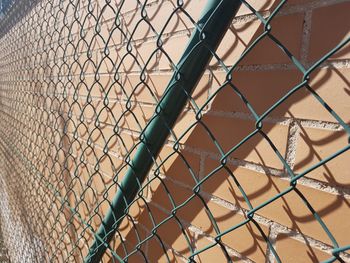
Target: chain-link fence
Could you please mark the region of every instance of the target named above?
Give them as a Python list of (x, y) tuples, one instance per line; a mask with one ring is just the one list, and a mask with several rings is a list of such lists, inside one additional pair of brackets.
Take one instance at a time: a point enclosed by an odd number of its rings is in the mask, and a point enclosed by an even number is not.
[[(223, 1), (144, 1), (42, 0), (30, 8), (9, 26), (3, 28), (0, 44), (0, 166), (0, 220), (10, 257), (15, 262), (113, 262), (142, 262), (173, 261), (210, 262), (221, 254), (226, 261), (262, 261), (253, 254), (261, 250), (267, 260), (282, 261), (272, 235), (266, 228), (279, 220), (262, 212), (267, 207), (277, 207), (276, 202), (283, 199), (287, 205), (301, 201), (307, 214), (306, 221), (313, 222), (309, 231), (294, 225), (288, 227), (293, 233), (302, 234), (329, 250), (327, 262), (349, 260), (350, 239), (339, 242), (333, 231), (337, 226), (343, 232), (349, 231), (346, 218), (330, 226), (327, 212), (314, 208), (309, 196), (301, 189), (298, 182), (350, 149), (347, 139), (331, 153), (297, 172), (284, 145), (280, 145), (282, 130), (272, 134), (272, 126), (285, 125), (289, 127), (306, 120), (299, 117), (281, 117), (274, 123), (274, 112), (285, 112), (301, 98), (312, 97), (333, 121), (324, 122), (349, 137), (350, 131), (347, 121), (313, 87), (313, 74), (326, 64), (350, 42), (349, 36), (344, 35), (337, 44), (311, 63), (304, 61), (302, 55), (294, 53), (275, 30), (280, 25), (277, 18), (299, 9), (286, 1)], [(284, 63), (265, 66), (291, 70), (297, 81), (271, 95), (260, 90), (254, 97), (236, 81), (236, 74), (247, 68), (258, 68), (254, 51), (272, 45), (279, 53), (266, 55), (283, 57)], [(273, 194), (263, 188), (261, 194), (247, 190), (258, 181), (238, 168), (250, 166), (260, 168), (260, 178), (276, 178), (286, 183), (278, 186), (269, 179), (276, 190)], [(236, 36), (246, 28), (232, 27), (232, 18), (244, 15), (245, 23), (256, 23), (256, 28), (243, 48), (223, 37), (230, 32)], [(243, 228), (255, 243), (251, 249), (241, 248), (244, 241)], [(245, 121), (218, 120), (225, 115), (233, 115)], [(225, 191), (221, 186), (224, 182), (232, 197), (219, 198)], [(226, 214), (216, 206), (220, 203), (231, 211)], [(211, 156), (210, 165), (203, 166), (204, 156)], [(9, 14), (0, 21), (4, 25), (12, 18)], [(221, 46), (231, 46), (230, 52), (222, 53)], [(255, 150), (261, 161), (250, 160)], [(266, 102), (264, 106), (256, 104), (257, 96)], [(338, 188), (347, 198), (347, 186)], [(283, 33), (293, 34), (286, 25)], [(292, 194), (295, 201), (285, 201)], [(232, 109), (238, 106), (244, 114)], [(227, 60), (235, 52), (233, 62)], [(262, 145), (260, 153), (255, 145)]]
[(12, 5), (12, 1), (8, 0), (3, 0), (1, 1), (0, 2), (0, 14), (2, 14), (6, 13), (11, 6)]

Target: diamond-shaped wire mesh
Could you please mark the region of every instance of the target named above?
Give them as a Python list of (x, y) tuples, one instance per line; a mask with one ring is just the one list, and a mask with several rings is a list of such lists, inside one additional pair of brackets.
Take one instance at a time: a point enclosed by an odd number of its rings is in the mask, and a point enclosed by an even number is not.
[[(301, 202), (310, 222), (316, 222), (320, 238), (332, 252), (326, 261), (349, 260), (349, 243), (339, 242), (332, 232), (335, 226), (328, 226), (325, 211), (318, 212), (298, 183), (315, 170), (343, 154), (350, 148), (349, 141), (345, 140), (338, 149), (299, 171), (290, 163), (283, 138), (283, 125), (291, 127), (305, 120), (284, 113), (301, 97), (312, 98), (332, 120), (328, 121), (348, 138), (350, 129), (344, 118), (333, 109), (313, 87), (313, 74), (329, 62), (330, 58), (350, 42), (350, 38), (345, 36), (338, 44), (311, 63), (304, 61), (301, 54), (295, 54), (285, 37), (274, 31), (282, 26), (277, 18), (293, 10), (293, 6), (286, 1), (267, 1), (257, 10), (251, 1), (241, 1), (246, 21), (234, 21), (217, 50), (210, 49), (213, 58), (203, 71), (203, 75), (191, 95), (185, 92), (188, 102), (173, 127), (167, 126), (169, 136), (157, 156), (150, 151), (154, 164), (144, 182), (137, 180), (138, 191), (133, 201), (127, 204), (123, 217), (108, 228), (114, 234), (110, 244), (97, 232), (106, 215), (128, 169), (133, 169), (133, 159), (145, 139), (144, 132), (161, 113), (159, 106), (163, 99), (167, 85), (174, 73), (178, 72), (178, 63), (195, 28), (200, 28), (197, 22), (205, 1), (145, 1), (41, 0), (36, 4), (32, 3), (19, 15), (15, 15), (25, 1), (17, 1), (0, 20), (1, 29), (0, 50), (0, 189), (0, 220), (9, 254), (14, 262), (68, 262), (91, 262), (88, 253), (97, 253), (91, 246), (97, 239), (106, 250), (101, 260), (105, 262), (148, 262), (186, 260), (194, 262), (209, 262), (220, 254), (228, 261), (259, 261), (251, 250), (265, 254), (266, 258), (280, 262), (281, 258), (269, 231), (276, 218), (273, 213), (265, 212), (267, 207), (293, 206), (293, 202)], [(264, 56), (257, 57), (257, 50), (262, 51), (270, 45), (277, 52), (264, 55), (280, 57), (284, 65), (265, 65), (291, 71), (296, 82), (268, 95), (259, 86), (242, 89), (239, 74), (248, 68), (260, 69), (254, 63), (264, 65)], [(255, 24), (246, 47), (234, 42), (235, 36), (244, 31), (247, 24)], [(259, 180), (249, 173), (249, 165), (260, 168), (260, 178), (266, 179), (274, 190), (260, 189)], [(293, 233), (301, 233), (313, 237), (313, 233), (295, 226), (288, 226)], [(250, 249), (241, 244), (248, 233), (255, 246)], [(231, 121), (227, 116), (237, 116), (237, 121)], [(292, 30), (286, 27), (285, 34), (292, 34)], [(276, 121), (274, 112), (283, 116)], [(211, 159), (204, 167), (203, 158)], [(255, 155), (261, 161), (253, 161)]]

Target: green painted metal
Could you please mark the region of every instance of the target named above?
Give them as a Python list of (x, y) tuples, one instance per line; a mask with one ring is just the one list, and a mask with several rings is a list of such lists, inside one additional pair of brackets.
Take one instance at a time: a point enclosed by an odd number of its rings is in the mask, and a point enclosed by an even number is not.
[[(317, 60), (303, 64), (274, 34), (273, 20), (287, 2), (286, 0), (278, 1), (268, 16), (262, 14), (243, 0), (236, 1), (210, 0), (197, 24), (186, 11), (186, 4), (179, 0), (160, 31), (156, 32), (147, 16), (147, 9), (154, 4), (147, 1), (138, 1), (138, 12), (135, 16), (136, 25), (126, 30), (122, 26), (120, 13), (127, 0), (123, 0), (113, 7), (110, 1), (102, 2), (99, 11), (93, 9), (94, 0), (89, 0), (84, 14), (81, 18), (79, 1), (71, 0), (67, 4), (57, 6), (52, 2), (40, 1), (40, 10), (52, 10), (45, 16), (48, 23), (57, 22), (51, 35), (45, 35), (46, 23), (42, 25), (41, 35), (31, 43), (32, 37), (27, 38), (25, 44), (42, 52), (42, 58), (35, 52), (28, 57), (19, 55), (14, 42), (7, 46), (2, 66), (5, 70), (0, 72), (1, 99), (5, 103), (0, 105), (0, 158), (2, 165), (0, 186), (5, 185), (18, 195), (18, 186), (28, 186), (19, 201), (34, 198), (38, 203), (37, 207), (28, 207), (31, 228), (48, 240), (47, 257), (53, 262), (71, 262), (73, 257), (77, 261), (98, 262), (106, 251), (115, 261), (126, 262), (136, 254), (143, 255), (151, 239), (159, 241), (166, 259), (171, 262), (164, 244), (166, 238), (158, 234), (160, 228), (172, 220), (177, 222), (180, 234), (187, 240), (188, 261), (195, 261), (196, 257), (218, 245), (230, 262), (223, 238), (241, 227), (254, 224), (269, 248), (271, 254), (277, 262), (282, 262), (276, 250), (255, 219), (265, 206), (274, 206), (276, 201), (290, 194), (298, 196), (308, 210), (310, 219), (315, 221), (332, 246), (330, 258), (324, 262), (341, 261), (340, 257), (349, 252), (350, 246), (339, 242), (326, 223), (323, 216), (313, 208), (307, 197), (300, 190), (299, 181), (313, 171), (350, 150), (350, 142), (346, 142), (332, 153), (297, 174), (263, 129), (266, 119), (296, 93), (303, 90), (333, 117), (339, 128), (350, 137), (350, 127), (312, 87), (312, 74), (335, 54), (350, 43), (350, 37), (345, 38)], [(93, 189), (92, 182), (101, 175), (100, 166), (103, 159), (111, 159), (109, 145), (117, 136), (120, 143), (124, 144), (119, 128), (123, 128), (123, 117), (133, 114), (134, 96), (138, 91), (139, 86), (146, 86), (146, 68), (157, 52), (165, 56), (171, 61), (171, 57), (163, 47), (162, 39), (171, 20), (178, 12), (186, 16), (196, 28), (178, 65), (172, 64), (174, 74), (161, 100), (152, 93), (153, 105), (157, 104), (154, 116), (145, 127), (141, 127), (135, 115), (141, 134), (136, 146), (126, 150), (122, 166), (130, 168), (120, 184), (123, 169), (116, 171), (111, 185), (102, 190)], [(269, 39), (270, 44), (279, 47), (289, 61), (287, 66), (301, 76), (299, 82), (269, 105), (264, 112), (258, 112), (250, 99), (244, 96), (245, 91), (234, 85), (235, 72), (244, 60), (265, 39)], [(257, 136), (261, 137), (270, 147), (283, 166), (280, 172), (289, 179), (289, 184), (274, 195), (258, 203), (251, 202), (250, 196), (227, 164), (239, 149), (246, 147), (247, 143)], [(208, 107), (224, 89), (232, 89), (232, 95), (242, 101), (255, 125), (241, 141), (232, 145), (223, 145), (211, 132), (212, 127), (203, 118)], [(152, 221), (145, 238), (140, 236), (136, 224), (130, 232), (137, 235), (136, 245), (130, 248), (125, 245), (128, 240), (123, 240), (118, 228), (132, 204), (144, 199), (143, 193), (153, 180), (159, 180), (169, 200), (170, 208), (163, 220), (155, 221), (151, 209), (145, 208), (143, 212)], [(231, 184), (236, 186), (246, 205), (243, 220), (224, 229), (220, 229), (217, 219), (201, 195), (205, 184), (214, 179), (219, 171), (227, 172)], [(229, 66), (225, 66), (225, 58), (215, 54), (215, 49), (241, 2), (250, 10), (252, 19), (261, 23), (261, 34), (256, 35), (235, 63)], [(181, 155), (180, 142), (195, 126), (204, 125), (208, 135), (219, 155), (215, 169), (199, 176), (193, 171), (189, 161)], [(206, 246), (194, 248), (177, 212), (189, 205), (194, 198), (200, 200), (213, 228), (213, 242)], [(158, 176), (166, 161), (175, 154), (185, 163), (192, 180), (187, 188), (190, 194), (182, 203), (177, 203), (166, 185), (167, 181)], [(100, 83), (100, 69), (102, 61), (95, 65), (93, 84), (86, 85), (84, 74), (84, 65), (96, 62), (92, 59), (93, 41), (86, 35), (85, 28), (95, 21), (92, 38), (102, 40), (105, 45), (101, 53), (104, 60), (109, 60), (115, 69), (114, 82), (105, 86)], [(212, 55), (227, 76), (199, 108), (190, 95), (204, 71), (213, 68), (207, 64)], [(113, 120), (114, 129), (112, 137), (104, 139), (104, 152), (93, 160), (94, 169), (88, 170), (88, 181), (80, 177), (79, 168), (86, 165), (85, 152), (90, 150), (92, 156), (97, 156), (92, 140), (96, 132), (104, 136), (99, 118), (103, 111), (107, 111)], [(132, 51), (133, 36), (143, 22), (158, 36), (157, 45), (142, 67)], [(49, 75), (55, 76), (58, 68), (63, 71), (74, 68), (72, 64), (77, 64), (80, 75), (79, 87), (69, 79), (68, 84), (59, 79), (42, 80), (38, 77), (23, 83), (16, 76), (29, 71), (39, 72), (41, 68), (47, 69)], [(132, 88), (131, 94), (125, 91), (118, 74), (120, 66), (128, 55), (139, 67), (140, 83)], [(188, 100), (193, 107), (196, 117), (177, 138), (172, 133), (172, 127)], [(125, 54), (121, 61), (112, 61), (110, 41), (115, 30), (124, 34)], [(114, 84), (119, 84), (125, 108), (119, 120), (114, 118), (109, 95)], [(100, 34), (104, 10), (114, 8), (115, 20), (108, 39)], [(16, 83), (29, 84), (33, 86), (64, 86), (62, 94), (52, 94), (49, 90), (37, 93), (29, 90), (16, 89)], [(159, 151), (170, 134), (175, 142), (171, 141), (174, 151), (161, 161), (154, 162)], [(74, 54), (74, 63), (68, 63), (69, 49), (87, 45), (86, 59), (85, 63)], [(102, 220), (101, 207), (103, 202), (110, 202), (110, 195), (116, 194), (107, 215), (96, 233), (95, 220)], [(103, 97), (103, 107), (99, 112), (92, 103), (92, 89), (101, 88)], [(23, 23), (23, 31), (30, 31), (40, 25), (33, 23), (40, 21), (40, 12), (36, 11), (32, 21)], [(83, 112), (89, 107), (95, 111), (94, 123), (87, 124)], [(31, 105), (26, 99), (29, 93), (37, 101), (45, 100), (49, 107)], [(49, 46), (66, 30), (70, 33), (67, 42)], [(92, 235), (95, 239), (87, 256), (82, 253), (81, 244), (86, 245)], [(89, 136), (85, 144), (81, 143), (79, 128), (85, 128)], [(78, 225), (71, 237), (74, 243), (68, 248), (63, 247), (77, 221)], [(96, 205), (88, 204), (87, 198), (90, 194), (101, 196)], [(85, 87), (87, 92), (85, 103), (79, 104), (81, 86)], [(115, 251), (108, 241), (118, 239), (122, 244), (117, 248), (125, 251)], [(81, 29), (77, 44), (72, 38), (78, 23)], [(82, 152), (78, 157), (73, 155), (72, 145), (81, 146)], [(49, 121), (56, 110), (58, 114), (54, 128)], [(23, 68), (22, 60), (36, 61), (37, 65), (27, 65)], [(18, 60), (8, 67), (7, 58), (13, 56)], [(54, 55), (53, 67), (43, 59)], [(74, 94), (68, 101), (69, 85), (73, 86)], [(76, 119), (72, 117), (78, 106), (81, 113)], [(66, 154), (64, 163), (60, 162), (59, 152)], [(67, 126), (72, 126), (74, 135), (67, 133)], [(21, 211), (23, 203), (11, 209)], [(35, 126), (42, 127), (44, 132), (33, 130)], [(6, 17), (6, 33), (11, 28)], [(155, 162), (154, 174), (148, 172)], [(134, 159), (130, 162), (130, 155), (137, 151)], [(90, 212), (86, 214), (80, 206), (84, 206)], [(118, 187), (117, 193), (110, 191), (113, 187)], [(68, 182), (65, 174), (72, 172)], [(46, 145), (50, 145), (52, 152), (47, 151)], [(298, 123), (298, 118), (287, 118)], [(43, 49), (40, 42), (49, 45)], [(36, 221), (36, 215), (41, 215), (40, 221)], [(74, 171), (70, 171), (68, 163), (72, 165)], [(16, 251), (12, 243), (10, 251)], [(22, 123), (33, 123), (32, 127)], [(154, 205), (145, 201), (143, 205)], [(22, 33), (14, 30), (13, 35)], [(63, 62), (59, 59), (64, 52)], [(62, 225), (63, 214), (66, 222)], [(46, 176), (48, 169), (52, 174)], [(147, 174), (152, 175), (145, 181)], [(73, 17), (66, 19), (73, 12)]]
[(125, 210), (135, 197), (152, 166), (155, 159), (170, 133), (173, 126), (188, 100), (190, 95), (203, 74), (216, 48), (225, 34), (242, 1), (232, 0), (209, 0), (204, 9), (195, 29), (192, 34), (187, 47), (182, 56), (167, 87), (165, 92), (156, 109), (155, 114), (140, 137), (140, 144), (128, 170), (112, 202), (109, 210), (96, 234), (101, 239), (96, 239), (89, 249), (89, 253), (85, 259), (85, 262), (91, 262), (95, 263), (99, 262), (103, 255), (116, 230), (126, 214)]

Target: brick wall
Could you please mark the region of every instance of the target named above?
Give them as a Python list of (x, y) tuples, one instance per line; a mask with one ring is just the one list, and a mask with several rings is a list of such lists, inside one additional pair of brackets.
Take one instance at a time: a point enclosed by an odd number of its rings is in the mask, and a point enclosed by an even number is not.
[[(349, 152), (344, 153), (300, 178), (297, 188), (254, 213), (254, 219), (216, 240), (217, 235), (246, 220), (250, 208), (241, 192), (241, 186), (254, 208), (290, 187), (290, 177), (276, 153), (276, 149), (295, 173), (301, 173), (349, 144), (348, 135), (337, 119), (305, 88), (298, 90), (263, 119), (263, 130), (226, 158), (225, 166), (220, 164), (221, 154), (204, 127), (209, 129), (225, 153), (256, 129), (255, 119), (248, 107), (233, 89), (232, 84), (241, 91), (259, 116), (302, 80), (303, 76), (288, 56), (270, 38), (265, 38), (240, 61), (241, 53), (264, 31), (264, 26), (248, 7), (242, 6), (215, 53), (228, 68), (238, 63), (233, 73), (231, 85), (225, 83), (227, 75), (223, 66), (214, 59), (209, 64), (173, 130), (174, 136), (181, 137), (179, 151), (173, 152), (174, 138), (170, 137), (157, 158), (157, 163), (162, 163), (158, 175), (156, 166), (152, 169), (142, 194), (131, 207), (110, 247), (122, 258), (131, 253), (141, 240), (151, 236), (130, 257), (130, 262), (142, 262), (146, 258), (151, 262), (186, 261), (192, 253), (214, 244), (193, 259), (197, 262), (225, 262), (228, 257), (235, 261), (275, 262), (273, 249), (267, 245), (266, 237), (283, 262), (316, 262), (331, 258), (333, 244), (310, 210), (311, 205), (341, 246), (349, 245), (350, 214), (349, 203)], [(125, 1), (117, 28), (114, 23), (115, 11), (102, 1), (82, 1), (75, 7), (75, 1), (43, 1), (0, 39), (0, 99), (1, 185), (11, 197), (0, 201), (1, 208), (6, 207), (6, 212), (0, 212), (3, 232), (9, 247), (29, 247), (27, 253), (18, 254), (15, 249), (8, 249), (13, 262), (37, 258), (61, 262), (82, 260), (104, 215), (126, 169), (125, 160), (133, 146), (137, 145), (139, 135), (153, 114), (157, 101), (162, 95), (173, 73), (172, 62), (176, 64), (182, 54), (194, 26), (183, 10), (178, 10), (164, 29), (165, 24), (178, 3), (174, 0), (147, 1), (145, 8), (150, 23), (156, 32), (162, 31), (163, 50), (157, 50), (157, 37), (148, 24), (140, 21), (142, 11), (135, 1)], [(291, 0), (286, 3), (271, 22), (271, 32), (307, 69), (343, 40), (350, 36), (349, 0)], [(345, 123), (349, 123), (350, 98), (350, 47), (348, 43), (310, 75), (309, 85)], [(249, 1), (250, 5), (267, 18), (281, 1)], [(185, 1), (183, 8), (196, 22), (206, 1)], [(170, 200), (169, 193), (177, 206), (192, 196), (198, 180), (203, 180), (198, 195), (171, 216), (174, 205)], [(13, 238), (12, 233), (18, 228), (28, 229), (18, 233), (23, 238)], [(141, 70), (145, 66), (146, 81), (140, 81)], [(196, 112), (201, 106), (203, 115), (198, 123)], [(107, 262), (113, 258), (109, 249), (103, 259)], [(126, 49), (132, 33), (132, 54)], [(343, 260), (350, 261), (349, 253), (340, 253)], [(159, 223), (170, 216), (170, 220), (158, 227)], [(14, 213), (19, 220), (11, 223)], [(270, 139), (272, 147), (262, 134)]]

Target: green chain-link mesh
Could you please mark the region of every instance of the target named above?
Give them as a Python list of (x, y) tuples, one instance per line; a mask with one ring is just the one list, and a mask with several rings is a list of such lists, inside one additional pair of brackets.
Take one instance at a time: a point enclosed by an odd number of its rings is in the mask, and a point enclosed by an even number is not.
[[(297, 194), (333, 244), (333, 255), (327, 262), (336, 261), (350, 246), (340, 247), (320, 215), (314, 209), (298, 188), (298, 180), (349, 149), (349, 144), (300, 173), (296, 174), (263, 129), (266, 118), (298, 90), (305, 90), (320, 103), (349, 135), (350, 128), (310, 85), (310, 76), (324, 62), (349, 42), (350, 38), (345, 39), (312, 65), (303, 65), (274, 34), (271, 23), (288, 1), (277, 1), (273, 11), (267, 15), (258, 12), (246, 1), (241, 1), (254, 15), (254, 19), (261, 22), (263, 30), (249, 45), (234, 65), (226, 66), (223, 58), (210, 49), (215, 65), (226, 73), (226, 77), (204, 103), (198, 105), (192, 94), (186, 94), (189, 104), (185, 110), (193, 113), (196, 117), (179, 132), (167, 126), (170, 136), (166, 143), (167, 152), (160, 157), (152, 156), (154, 164), (145, 181), (137, 181), (139, 189), (133, 202), (127, 203), (122, 220), (131, 226), (127, 233), (115, 221), (110, 230), (115, 232), (111, 243), (105, 242), (105, 237), (96, 234), (117, 191), (121, 191), (120, 185), (143, 139), (144, 131), (161, 112), (157, 106), (161, 101), (163, 86), (151, 87), (151, 73), (160, 71), (157, 65), (160, 56), (165, 57), (171, 69), (167, 74), (177, 71), (176, 59), (172, 58), (164, 44), (171, 34), (172, 22), (180, 16), (188, 23), (179, 36), (185, 35), (199, 26), (186, 8), (186, 1), (173, 1), (173, 8), (162, 24), (153, 25), (148, 11), (149, 7), (162, 9), (165, 5), (162, 1), (134, 1), (138, 11), (128, 11), (131, 1), (53, 0), (44, 0), (37, 3), (27, 2), (29, 8), (21, 8), (24, 1), (17, 1), (0, 20), (1, 31), (0, 50), (0, 192), (1, 224), (5, 234), (10, 256), (14, 258), (25, 258), (33, 262), (74, 262), (89, 261), (88, 253), (95, 238), (106, 250), (103, 262), (131, 261), (137, 256), (145, 261), (151, 261), (145, 245), (156, 239), (167, 260), (171, 261), (168, 251), (168, 245), (158, 233), (161, 228), (177, 225), (179, 234), (186, 242), (188, 255), (182, 257), (195, 262), (198, 255), (218, 245), (228, 259), (232, 259), (222, 238), (249, 223), (256, 226), (276, 260), (280, 259), (274, 247), (256, 220), (256, 216), (263, 207), (274, 205), (274, 201), (293, 192)], [(241, 63), (264, 39), (269, 39), (282, 50), (302, 76), (299, 82), (263, 113), (259, 114), (239, 86), (234, 85), (235, 72)], [(266, 141), (279, 159), (289, 177), (290, 186), (261, 204), (253, 206), (250, 199), (227, 163), (229, 158), (234, 158), (236, 151), (244, 147), (257, 136)], [(236, 145), (225, 145), (214, 136), (212, 124), (205, 120), (206, 109), (224, 89), (230, 89), (246, 106), (255, 122), (255, 127)], [(243, 210), (246, 219), (223, 229), (219, 227), (216, 214), (207, 204), (207, 198), (202, 192), (202, 186), (221, 171), (226, 171), (239, 190), (248, 208)], [(200, 178), (193, 168), (191, 161), (186, 158), (183, 142), (196, 126), (204, 129), (219, 155), (215, 168)], [(205, 210), (215, 233), (212, 244), (195, 249), (185, 223), (178, 214), (185, 208), (195, 203), (200, 209)], [(186, 182), (190, 194), (184, 195), (180, 203), (174, 196), (166, 177), (168, 162), (175, 157), (181, 161), (191, 176), (190, 182)], [(159, 212), (155, 213), (151, 200), (153, 191), (164, 191), (170, 205), (162, 211), (165, 215), (159, 219)], [(143, 219), (150, 222), (148, 232), (141, 227), (142, 221), (134, 212), (134, 207), (141, 207)], [(155, 43), (146, 51), (140, 32)], [(138, 97), (146, 94), (148, 101), (139, 101)], [(131, 85), (125, 81), (136, 75)], [(211, 70), (209, 65), (203, 71)], [(20, 15), (15, 11), (22, 10)], [(126, 17), (123, 12), (129, 12)]]

